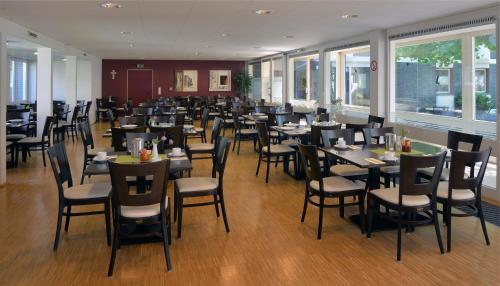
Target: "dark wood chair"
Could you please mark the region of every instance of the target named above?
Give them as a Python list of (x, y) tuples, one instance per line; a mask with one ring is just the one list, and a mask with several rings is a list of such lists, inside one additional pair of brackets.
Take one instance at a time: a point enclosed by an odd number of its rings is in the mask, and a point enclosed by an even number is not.
[(18, 153), (21, 149), (22, 153), (22, 161), (26, 162), (27, 153), (30, 151), (42, 151), (43, 164), (45, 168), (46, 162), (45, 153), (46, 149), (51, 145), (50, 141), (50, 136), (52, 132), (52, 129), (57, 119), (53, 116), (47, 116), (45, 121), (44, 126), (41, 137), (26, 137), (16, 142), (16, 167), (18, 163)]
[(329, 113), (323, 113), (319, 114), (319, 121), (322, 122), (326, 122), (330, 121), (330, 118)]
[[(482, 208), (481, 191), (482, 183), (491, 152), (491, 146), (490, 148), (477, 152), (472, 152), (452, 151), (450, 165), (449, 182), (440, 182), (437, 192), (437, 202), (443, 204), (443, 216), (447, 226), (447, 251), (451, 252), (451, 216), (457, 217), (478, 216), (480, 220), (483, 232), (487, 245), (490, 245), (486, 227)], [(466, 168), (480, 163), (479, 171), (476, 176), (472, 172), (472, 175), (466, 173)], [(452, 207), (464, 206), (472, 211), (456, 213), (452, 213)]]
[[(268, 183), (269, 177), (270, 163), (276, 163), (283, 162), (284, 167), (285, 171), (288, 171), (288, 166), (291, 159), (294, 163), (294, 171), (297, 176), (297, 154), (296, 150), (287, 145), (281, 144), (271, 144), (267, 128), (267, 124), (265, 122), (261, 122), (257, 121), (256, 124), (256, 128), (258, 132), (259, 152), (259, 156), (256, 174), (257, 177), (259, 172), (260, 166), (262, 161), (266, 162), (266, 183)], [(274, 156), (275, 160), (271, 160)], [(284, 158), (280, 161), (280, 157)]]
[[(108, 272), (108, 276), (112, 276), (113, 274), (117, 249), (127, 240), (133, 240), (139, 238), (144, 238), (150, 236), (158, 236), (155, 226), (160, 225), (160, 234), (162, 238), (166, 263), (167, 267), (167, 271), (171, 271), (172, 267), (170, 259), (169, 246), (171, 239), (170, 206), (170, 202), (167, 196), (167, 188), (170, 160), (164, 160), (159, 162), (138, 164), (124, 164), (109, 162), (109, 167), (113, 191), (112, 201), (113, 213), (113, 226), (114, 231), (112, 249)], [(129, 186), (127, 177), (151, 177), (151, 185), (146, 193), (137, 192), (137, 186)], [(136, 225), (151, 231), (143, 233), (121, 231), (125, 225)]]
[(135, 116), (148, 116), (153, 114), (153, 108), (151, 107), (137, 107), (132, 109), (132, 114)]
[(116, 127), (115, 122), (115, 118), (111, 109), (110, 108), (107, 112), (107, 116), (110, 126), (110, 128), (106, 130), (106, 132), (101, 136), (105, 137), (109, 137), (108, 138), (112, 136), (111, 129), (115, 127)]
[(242, 141), (253, 141), (254, 145), (254, 150), (256, 149), (256, 145), (258, 137), (258, 133), (256, 129), (244, 128), (243, 124), (242, 123), (239, 119), (239, 113), (233, 112), (234, 135), (233, 153), (237, 144), (238, 145), (237, 152), (239, 156), (241, 140)]
[[(209, 159), (213, 160), (214, 156), (214, 152), (216, 148), (217, 143), (217, 139), (220, 134), (222, 123), (222, 119), (215, 116), (211, 134), (210, 143), (191, 143), (187, 144), (186, 148), (186, 152), (190, 160)], [(204, 156), (199, 156), (193, 157), (193, 155), (206, 155)]]
[(380, 128), (382, 128), (384, 124), (385, 119), (383, 118), (385, 117), (381, 117), (373, 115), (369, 115), (368, 118), (368, 123), (372, 123), (374, 124), (373, 127)]
[(184, 148), (184, 132), (183, 126), (174, 126), (172, 127), (151, 127), (150, 130), (151, 133), (155, 133), (159, 135), (159, 137), (164, 139), (162, 143), (164, 150), (168, 150), (174, 148)]
[[(395, 133), (394, 127), (384, 127), (382, 128), (367, 128), (363, 129), (364, 140), (366, 145), (377, 144), (381, 142), (380, 138), (384, 138), (384, 135), (388, 133)], [(399, 166), (391, 166), (387, 167), (380, 167), (380, 174), (384, 179), (384, 186), (389, 189), (392, 180), (394, 188), (396, 185), (396, 180), (399, 176), (400, 170)]]
[[(310, 140), (310, 144), (319, 147), (323, 147), (324, 145), (323, 143), (321, 134), (322, 130), (340, 130), (342, 125), (341, 124), (337, 124), (337, 125), (326, 126), (318, 125), (312, 125), (311, 127)], [(321, 150), (318, 150), (318, 157), (323, 167), (328, 166), (326, 153)], [(324, 168), (324, 171), (328, 170), (328, 168)], [(326, 172), (323, 173), (326, 175)]]
[(185, 114), (181, 112), (177, 111), (175, 117), (175, 125), (178, 126), (183, 126), (185, 123)]
[[(423, 225), (434, 221), (435, 230), (440, 250), (442, 254), (444, 253), (437, 215), (437, 201), (436, 196), (440, 175), (445, 159), (445, 152), (432, 156), (421, 156), (401, 155), (400, 162), (401, 175), (399, 188), (386, 188), (373, 190), (369, 192), (367, 197), (368, 207), (368, 224), (367, 237), (371, 236), (373, 213), (376, 212), (378, 216), (397, 222), (398, 226), (397, 249), (397, 261), (401, 260), (401, 235), (402, 225), (406, 225), (407, 228), (419, 225)], [(427, 167), (434, 167), (435, 172), (429, 181), (422, 183), (417, 181), (417, 173), (419, 168), (424, 168)], [(392, 214), (394, 212), (380, 213), (380, 205), (384, 206), (386, 209), (393, 210), (398, 214), (395, 218)], [(417, 220), (417, 213), (427, 218)]]
[(146, 131), (146, 127), (142, 126), (143, 127), (127, 128), (112, 128), (112, 146), (115, 152), (122, 152), (127, 151), (126, 140), (126, 134), (127, 132), (138, 133), (142, 133)]
[(118, 118), (120, 125), (120, 126), (127, 125), (136, 125), (140, 127), (148, 125), (147, 124), (147, 116), (140, 115), (136, 115), (134, 116), (130, 116), (120, 117)]
[[(90, 109), (92, 105), (92, 101), (87, 101), (86, 105), (85, 106), (84, 113), (82, 115), (78, 116), (78, 121), (89, 121), (89, 117)], [(82, 111), (81, 109), (80, 111)]]
[[(352, 144), (359, 145), (364, 145), (365, 143), (363, 132), (363, 129), (368, 128), (372, 128), (374, 127), (374, 123), (362, 124), (355, 124), (347, 123), (346, 125), (346, 129), (352, 129), (354, 134), (354, 143)], [(359, 134), (363, 136), (363, 140), (357, 140), (356, 135)]]
[(103, 117), (107, 116), (108, 112), (108, 110), (111, 110), (109, 105), (109, 101), (104, 101), (100, 98), (97, 98), (96, 101), (96, 120), (100, 122), (101, 116)]
[(63, 123), (62, 127), (63, 127), (68, 137), (70, 136), (70, 132), (71, 132), (71, 136), (73, 143), (74, 141), (75, 136), (78, 142), (78, 133), (77, 127), (78, 121), (78, 117), (80, 110), (80, 106), (76, 105), (73, 110), (72, 116), (70, 122)]
[(326, 114), (327, 113), (327, 109), (325, 108), (318, 107), (316, 111), (317, 116), (318, 115), (322, 114)]
[[(219, 113), (221, 114), (222, 124), (222, 133), (224, 137), (225, 133), (225, 132), (227, 128), (232, 128), (234, 124), (234, 119), (229, 117), (229, 113), (225, 110), (224, 106), (219, 106)], [(234, 133), (234, 130), (233, 131)]]
[[(308, 204), (311, 204), (319, 208), (319, 217), (317, 239), (321, 239), (323, 220), (323, 212), (324, 208), (339, 208), (340, 217), (344, 218), (344, 207), (356, 205), (359, 207), (362, 235), (365, 231), (364, 222), (364, 207), (365, 185), (337, 176), (327, 177), (323, 178), (318, 156), (318, 151), (316, 145), (305, 145), (299, 144), (299, 151), (303, 168), (306, 174), (306, 188), (303, 211), (302, 213), (301, 222), (304, 222)], [(360, 198), (358, 203), (344, 203), (345, 196), (356, 196), (357, 194)], [(339, 198), (339, 204), (326, 204), (324, 200), (328, 198)], [(316, 196), (319, 197), (319, 203), (311, 199)]]
[[(73, 216), (78, 216), (104, 214), (105, 218), (107, 239), (108, 246), (111, 244), (110, 202), (111, 188), (111, 184), (107, 182), (101, 182), (97, 183), (73, 186), (71, 171), (64, 143), (58, 143), (48, 148), (47, 152), (56, 182), (57, 186), (59, 202), (58, 207), (58, 215), (56, 231), (53, 249), (57, 250), (59, 243), (62, 218), (64, 215), (66, 218), (64, 230), (67, 232), (69, 228), (70, 218)], [(72, 212), (72, 206), (97, 205), (102, 203), (105, 211)], [(63, 187), (66, 182), (67, 187)], [(63, 211), (66, 207), (66, 212)]]
[(205, 107), (202, 112), (201, 117), (200, 127), (195, 127), (194, 129), (196, 133), (197, 134), (187, 135), (188, 138), (199, 138), (201, 139), (201, 143), (207, 143), (206, 133), (206, 129), (208, 125), (209, 115), (208, 116), (209, 110)]
[[(219, 142), (215, 151), (215, 157), (213, 163), (214, 164), (212, 177), (198, 177), (180, 178), (175, 180), (174, 199), (174, 222), (178, 217), (177, 226), (177, 238), (181, 238), (183, 212), (184, 207), (194, 207), (210, 205), (215, 205), (216, 214), (219, 218), (219, 210), (218, 206), (220, 203), (226, 232), (229, 232), (229, 227), (225, 208), (223, 186), (224, 172), (231, 142), (227, 139), (223, 137), (219, 137), (217, 140)], [(207, 196), (213, 196), (213, 201), (184, 204), (184, 198), (201, 197), (205, 197)]]
[[(458, 151), (461, 146), (466, 145), (463, 147), (469, 147), (467, 151), (474, 152), (478, 152), (480, 149), (483, 137), (484, 136), (478, 135), (465, 133), (448, 130), (447, 147), (448, 149)], [(433, 172), (433, 169), (428, 168), (419, 170), (419, 176), (425, 178), (429, 178)], [(444, 168), (441, 174), (441, 181), (448, 181), (449, 177), (450, 169), (448, 168)], [(473, 176), (474, 172), (474, 165), (470, 165), (470, 175)]]

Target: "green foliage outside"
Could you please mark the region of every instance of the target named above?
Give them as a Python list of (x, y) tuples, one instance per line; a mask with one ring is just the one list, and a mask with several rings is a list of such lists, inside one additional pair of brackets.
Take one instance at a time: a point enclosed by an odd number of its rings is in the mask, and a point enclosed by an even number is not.
[(247, 95), (250, 90), (251, 90), (252, 80), (252, 76), (247, 73), (243, 72), (239, 72), (241, 73), (237, 73), (234, 77), (234, 81), (236, 92), (240, 95)]

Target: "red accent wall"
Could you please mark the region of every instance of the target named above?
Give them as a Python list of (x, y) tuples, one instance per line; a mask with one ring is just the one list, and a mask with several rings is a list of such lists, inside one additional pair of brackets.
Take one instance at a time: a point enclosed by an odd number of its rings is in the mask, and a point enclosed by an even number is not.
[[(126, 102), (127, 96), (127, 69), (137, 69), (137, 64), (144, 64), (144, 69), (153, 69), (153, 98), (158, 98), (158, 86), (162, 89), (162, 97), (181, 96), (205, 96), (210, 95), (235, 96), (233, 83), (231, 92), (209, 92), (209, 70), (231, 70), (232, 77), (239, 72), (244, 71), (245, 62), (241, 61), (199, 61), (177, 60), (105, 60), (102, 61), (102, 97), (116, 96), (119, 104)], [(174, 78), (176, 70), (198, 70), (198, 92), (174, 92)], [(143, 85), (151, 85), (151, 82), (136, 82), (132, 84)], [(112, 70), (116, 71), (115, 79), (113, 80), (111, 74)], [(139, 103), (134, 100), (134, 105)]]

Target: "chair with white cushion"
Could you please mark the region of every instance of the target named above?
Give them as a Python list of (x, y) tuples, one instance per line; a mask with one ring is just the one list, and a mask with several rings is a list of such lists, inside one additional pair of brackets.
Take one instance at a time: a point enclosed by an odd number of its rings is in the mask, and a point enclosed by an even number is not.
[[(384, 138), (385, 134), (390, 133), (394, 134), (394, 127), (381, 127), (377, 128), (367, 128), (363, 129), (363, 136), (365, 141), (365, 145), (380, 144), (381, 140), (379, 139)], [(399, 166), (390, 166), (386, 167), (380, 167), (380, 176), (384, 178), (384, 186), (389, 189), (391, 181), (392, 180), (394, 188), (396, 185), (396, 180), (399, 176), (400, 172)], [(373, 120), (380, 117), (370, 115), (369, 120)], [(379, 124), (383, 124), (383, 117), (382, 120)]]
[[(371, 236), (373, 213), (375, 212), (379, 216), (397, 223), (398, 227), (397, 246), (397, 261), (401, 260), (401, 233), (402, 225), (406, 225), (407, 229), (417, 225), (423, 225), (433, 222), (441, 254), (444, 253), (437, 215), (437, 203), (436, 196), (439, 179), (445, 157), (445, 152), (432, 156), (421, 156), (401, 155), (400, 160), (400, 183), (399, 188), (386, 188), (373, 190), (369, 192), (367, 197), (368, 219), (367, 237)], [(418, 183), (417, 176), (418, 168), (434, 167), (434, 173), (430, 180), (422, 183)], [(387, 210), (394, 210), (397, 215), (393, 216), (394, 212), (381, 213), (380, 208), (381, 204)], [(426, 218), (416, 220), (418, 214)]]
[[(180, 240), (181, 236), (182, 226), (183, 209), (187, 207), (194, 207), (210, 205), (214, 205), (215, 207), (217, 217), (219, 217), (219, 210), (218, 206), (220, 203), (226, 232), (229, 232), (229, 227), (226, 214), (223, 190), (223, 177), (229, 149), (231, 142), (224, 137), (220, 137), (217, 139), (218, 143), (215, 153), (213, 172), (212, 177), (196, 177), (180, 178), (175, 180), (174, 199), (174, 222), (178, 217), (177, 225), (178, 229), (177, 236)], [(195, 197), (206, 197), (209, 196), (213, 196), (213, 201), (185, 204), (183, 199)]]
[[(314, 145), (318, 147), (323, 147), (324, 145), (321, 134), (322, 130), (340, 130), (341, 128), (341, 124), (337, 124), (335, 125), (311, 125), (310, 141), (311, 145)], [(324, 174), (328, 172), (326, 166), (328, 166), (327, 162), (327, 157), (324, 151), (320, 150), (318, 150), (318, 157), (325, 167), (323, 172)]]
[[(57, 224), (54, 244), (53, 249), (57, 250), (59, 243), (62, 218), (64, 215), (66, 218), (64, 230), (67, 232), (69, 228), (70, 217), (77, 216), (103, 214), (105, 215), (106, 232), (108, 245), (112, 244), (111, 243), (110, 216), (110, 202), (111, 184), (107, 182), (103, 182), (81, 185), (73, 185), (72, 177), (64, 142), (49, 147), (47, 151), (56, 182), (58, 190), (59, 203)], [(72, 212), (72, 206), (95, 205), (102, 204), (104, 207), (104, 211)], [(66, 183), (67, 187), (62, 186)], [(63, 211), (66, 207), (66, 212)]]
[[(457, 217), (478, 216), (480, 220), (487, 246), (490, 244), (485, 223), (482, 207), (481, 194), (481, 188), (486, 169), (491, 151), (491, 146), (489, 148), (479, 152), (472, 152), (452, 151), (451, 157), (449, 182), (440, 182), (437, 192), (437, 202), (443, 204), (443, 214), (447, 227), (447, 251), (451, 252), (451, 216)], [(481, 164), (477, 175), (473, 175), (466, 174), (466, 167), (473, 165), (478, 166), (476, 165)], [(471, 211), (456, 213), (452, 213), (452, 207), (463, 206), (468, 207)]]
[[(220, 133), (222, 126), (222, 119), (216, 116), (214, 119), (210, 141), (209, 143), (193, 143), (187, 144), (186, 148), (186, 152), (190, 160), (209, 159), (214, 159), (213, 153), (217, 144), (217, 139)], [(205, 155), (207, 156), (201, 157), (199, 156), (193, 157), (193, 155)]]
[[(135, 164), (125, 164), (109, 162), (109, 167), (113, 191), (112, 199), (114, 232), (113, 237), (113, 243), (108, 272), (108, 276), (112, 276), (114, 268), (116, 253), (124, 240), (130, 241), (151, 236), (157, 237), (159, 234), (162, 238), (165, 258), (167, 267), (167, 271), (171, 271), (172, 267), (170, 261), (169, 246), (171, 239), (171, 232), (169, 200), (167, 196), (167, 188), (170, 160), (163, 160), (158, 162)], [(146, 192), (142, 192), (138, 187), (129, 185), (127, 181), (127, 177), (151, 177), (151, 182)], [(125, 225), (135, 225), (143, 227), (149, 232), (131, 233), (123, 230)]]
[[(362, 233), (364, 233), (364, 206), (365, 186), (361, 183), (352, 181), (339, 176), (327, 177), (323, 178), (319, 161), (317, 149), (316, 145), (304, 145), (300, 144), (299, 149), (302, 165), (306, 175), (306, 188), (303, 211), (302, 213), (301, 222), (304, 222), (307, 209), (309, 203), (319, 208), (319, 218), (317, 238), (321, 240), (323, 219), (323, 212), (324, 208), (339, 208), (340, 216), (344, 218), (344, 207), (358, 205), (360, 214), (361, 228)], [(359, 195), (359, 201), (351, 203), (344, 203), (345, 196), (354, 196)], [(339, 198), (339, 204), (326, 204), (324, 200), (328, 198)], [(313, 200), (313, 197), (319, 197), (319, 203)]]
[(256, 129), (254, 129), (244, 128), (243, 124), (239, 118), (239, 113), (237, 112), (233, 112), (234, 135), (233, 153), (237, 144), (237, 153), (239, 156), (241, 140), (242, 141), (249, 141), (249, 140), (253, 141), (254, 145), (254, 149), (256, 149), (256, 144), (258, 136), (258, 133)]

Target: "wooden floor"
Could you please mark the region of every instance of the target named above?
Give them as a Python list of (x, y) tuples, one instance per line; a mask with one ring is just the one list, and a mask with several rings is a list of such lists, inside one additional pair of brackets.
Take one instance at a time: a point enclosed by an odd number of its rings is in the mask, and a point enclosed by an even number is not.
[[(403, 261), (396, 262), (396, 231), (376, 232), (369, 240), (347, 219), (341, 219), (336, 209), (326, 210), (322, 241), (316, 241), (317, 209), (309, 206), (305, 223), (300, 223), (305, 181), (296, 181), (282, 172), (282, 168), (272, 168), (270, 182), (266, 185), (263, 171), (259, 177), (255, 177), (257, 156), (252, 150), (251, 142), (243, 143), (241, 154), (230, 153), (224, 184), (227, 208), (231, 233), (225, 233), (222, 217), (217, 220), (214, 207), (191, 208), (184, 211), (183, 240), (175, 240), (176, 232), (174, 224), (171, 251), (173, 271), (167, 274), (161, 243), (125, 246), (118, 251), (114, 277), (108, 279), (107, 270), (111, 249), (106, 244), (103, 216), (72, 218), (68, 234), (63, 232), (58, 252), (52, 251), (58, 199), (51, 167), (43, 168), (41, 155), (35, 154), (17, 168), (8, 170), (8, 183), (0, 189), (0, 285), (240, 285), (451, 285), (498, 285), (500, 281), (500, 232), (498, 227), (488, 224), (491, 246), (485, 245), (478, 218), (453, 218), (453, 252), (440, 255), (433, 227), (419, 227), (415, 232), (403, 235)], [(74, 179), (78, 181), (81, 173), (83, 152), (81, 141), (73, 144), (70, 139), (67, 144)], [(94, 126), (94, 135), (98, 147), (109, 147), (109, 140), (100, 136), (108, 125), (103, 123)], [(208, 176), (211, 168), (206, 161), (194, 161), (194, 176)], [(354, 209), (347, 209), (347, 216), (358, 211)], [(446, 238), (445, 227), (441, 227), (443, 238)], [(108, 179), (101, 176), (91, 181)]]

